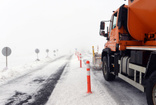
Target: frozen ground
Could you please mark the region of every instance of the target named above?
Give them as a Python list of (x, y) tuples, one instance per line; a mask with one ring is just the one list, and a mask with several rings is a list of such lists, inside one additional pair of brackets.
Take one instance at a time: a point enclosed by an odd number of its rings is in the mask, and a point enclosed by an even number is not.
[(84, 64), (82, 69), (79, 67), (79, 63), (76, 57), (74, 56), (73, 58), (67, 67), (66, 67), (62, 76), (53, 92), (46, 105), (117, 105), (117, 104), (114, 99), (110, 96), (106, 89), (102, 88), (101, 84), (97, 84), (93, 78), (92, 80), (92, 94), (87, 94), (87, 83), (86, 78), (87, 80), (86, 73), (86, 68)]
[(0, 82), (0, 101), (0, 105), (22, 105), (22, 103), (27, 103), (27, 101), (31, 99), (32, 102), (34, 98), (42, 88), (46, 83), (52, 74), (54, 74), (63, 66), (67, 63), (68, 59), (68, 58), (63, 56), (55, 59), (51, 59), (47, 58), (46, 59), (39, 62), (40, 61), (37, 61), (30, 65), (26, 67), (25, 66), (22, 68), (17, 68), (9, 69), (5, 71), (1, 72), (0, 77), (1, 75)]
[[(87, 94), (87, 85), (86, 68), (85, 64), (83, 64), (83, 68), (79, 68), (79, 63), (76, 57), (74, 55), (73, 58), (68, 66), (64, 71), (64, 72), (56, 87), (53, 92), (46, 105), (147, 105), (146, 101), (145, 94), (138, 90), (122, 80), (118, 78), (114, 82), (110, 82), (110, 83), (104, 80), (101, 70), (91, 70), (91, 80), (92, 94)], [(89, 60), (91, 61), (91, 57), (87, 54), (83, 56), (83, 59), (84, 61)]]
[[(42, 61), (38, 62), (34, 62), (33, 64), (22, 66), (24, 67), (11, 69), (7, 71), (1, 71), (0, 76), (0, 105), (147, 105), (146, 102), (145, 94), (130, 85), (122, 80), (118, 78), (112, 82), (108, 82), (103, 79), (102, 70), (95, 70), (91, 69), (91, 78), (92, 94), (87, 94), (87, 83), (86, 70), (86, 66), (83, 62), (83, 67), (81, 69), (79, 66), (79, 61), (75, 55), (72, 56), (68, 55), (55, 59), (46, 59)], [(89, 60), (91, 61), (91, 55), (87, 53), (83, 53), (83, 60), (84, 61)]]

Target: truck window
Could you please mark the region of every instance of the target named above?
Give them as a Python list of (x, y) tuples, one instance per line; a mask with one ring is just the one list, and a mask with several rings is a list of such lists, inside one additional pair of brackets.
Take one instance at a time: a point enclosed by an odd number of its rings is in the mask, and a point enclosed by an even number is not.
[(115, 13), (113, 17), (113, 25), (112, 29), (114, 29), (116, 26), (117, 17), (117, 13)]
[(109, 25), (109, 33), (108, 40), (109, 38), (111, 33), (112, 27), (113, 16), (112, 15)]
[(117, 11), (111, 18), (109, 26), (109, 33), (108, 40), (110, 38), (111, 30), (115, 28), (116, 27), (117, 15)]
[(132, 2), (135, 0), (130, 0)]

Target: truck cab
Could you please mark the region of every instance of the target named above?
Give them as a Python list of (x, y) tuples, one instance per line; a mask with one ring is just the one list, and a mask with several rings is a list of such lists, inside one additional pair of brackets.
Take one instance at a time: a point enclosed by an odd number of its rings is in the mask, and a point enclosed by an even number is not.
[[(113, 12), (113, 16), (112, 14), (110, 21), (109, 19), (110, 24), (109, 22), (109, 27), (107, 32), (105, 36), (104, 33), (105, 35), (104, 29), (101, 28), (100, 31), (100, 35), (107, 37), (107, 41), (108, 40), (106, 44), (105, 45), (106, 48), (110, 48), (112, 50), (110, 51), (125, 50), (126, 48), (126, 46), (131, 46), (135, 45), (135, 46), (137, 45), (138, 46), (142, 45), (142, 41), (138, 40), (136, 40), (132, 37), (131, 36), (128, 30), (127, 22), (128, 18), (127, 16), (128, 12), (128, 6), (124, 5), (123, 4), (120, 8)], [(103, 21), (102, 20), (101, 25), (104, 24), (105, 26), (105, 21)]]

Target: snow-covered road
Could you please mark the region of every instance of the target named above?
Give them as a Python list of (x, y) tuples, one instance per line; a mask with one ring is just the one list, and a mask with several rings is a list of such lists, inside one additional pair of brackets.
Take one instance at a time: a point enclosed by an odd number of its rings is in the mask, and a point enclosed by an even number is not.
[[(43, 66), (38, 66), (35, 68), (25, 73), (20, 76), (0, 85), (0, 105), (147, 105), (146, 101), (145, 94), (130, 85), (122, 80), (118, 78), (116, 78), (116, 80), (112, 82), (108, 82), (104, 80), (101, 70), (95, 70), (91, 69), (91, 80), (92, 94), (87, 94), (87, 85), (86, 70), (86, 66), (83, 62), (82, 68), (79, 67), (79, 62), (76, 56), (74, 55), (72, 56), (68, 55), (55, 60), (50, 60), (42, 65)], [(83, 61), (90, 60), (91, 62), (91, 55), (87, 54), (83, 54)]]
[[(39, 103), (43, 104), (48, 100), (41, 100), (43, 94), (41, 95), (43, 89), (47, 90), (48, 87), (46, 86), (50, 86), (52, 85), (54, 87), (56, 83), (64, 69), (64, 68), (70, 59), (68, 55), (67, 57), (62, 57), (58, 59), (54, 60), (50, 60), (52, 61), (48, 63), (39, 68), (37, 68), (21, 76), (10, 81), (5, 84), (0, 86), (0, 105), (20, 105), (24, 104), (35, 105), (33, 104), (40, 105), (36, 103), (39, 101), (37, 100), (44, 101)], [(50, 93), (47, 93), (46, 95), (50, 95), (53, 89), (52, 90), (52, 86), (50, 89)], [(44, 93), (45, 93), (48, 91), (44, 91)], [(46, 97), (45, 94), (44, 95), (44, 97)], [(50, 83), (51, 85), (49, 85)], [(55, 81), (52, 81), (53, 80)]]
[(146, 98), (146, 97), (145, 93), (144, 93), (127, 83), (121, 79), (117, 77), (116, 78), (114, 81), (108, 82), (104, 79), (103, 75), (101, 70), (92, 70), (92, 75), (94, 79), (94, 81), (98, 84), (102, 85), (102, 88), (107, 90), (107, 91), (112, 97), (116, 102), (119, 105), (147, 105)]
[[(83, 63), (83, 68), (79, 68), (79, 63), (76, 57), (74, 55), (73, 58), (69, 64), (69, 66), (65, 69), (63, 74), (60, 80), (57, 84), (57, 85), (52, 94), (46, 105), (147, 105), (146, 100), (145, 94), (130, 85), (122, 80), (118, 78), (116, 78), (116, 80), (110, 83), (104, 80), (103, 75), (101, 70), (91, 70), (91, 80), (92, 94), (87, 94), (87, 82), (86, 71), (86, 67)], [(86, 61), (88, 59), (89, 61), (91, 57), (86, 55), (82, 58)]]

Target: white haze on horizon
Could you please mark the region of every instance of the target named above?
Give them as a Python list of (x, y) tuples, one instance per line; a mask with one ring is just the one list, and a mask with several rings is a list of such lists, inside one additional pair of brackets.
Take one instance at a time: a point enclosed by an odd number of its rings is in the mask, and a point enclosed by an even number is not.
[[(66, 0), (11, 0), (0, 0), (0, 15), (1, 13), (0, 22), (0, 52), (2, 48), (7, 46), (12, 49), (12, 53), (9, 59), (13, 59), (17, 57), (21, 57), (20, 62), (22, 62), (22, 57), (26, 59), (27, 57), (32, 56), (30, 59), (34, 59), (36, 56), (34, 49), (39, 48), (41, 52), (40, 53), (41, 58), (44, 58), (46, 55), (45, 49), (49, 49), (53, 56), (53, 50), (59, 49), (59, 53), (67, 53), (74, 52), (76, 47), (79, 50), (86, 50), (91, 52), (93, 44), (95, 47), (99, 44), (100, 52), (103, 48), (104, 44), (106, 41), (104, 37), (99, 36), (99, 25), (101, 20), (109, 20), (113, 11), (123, 4), (128, 2), (123, 0)], [(5, 62), (4, 57), (0, 53), (0, 62)]]

